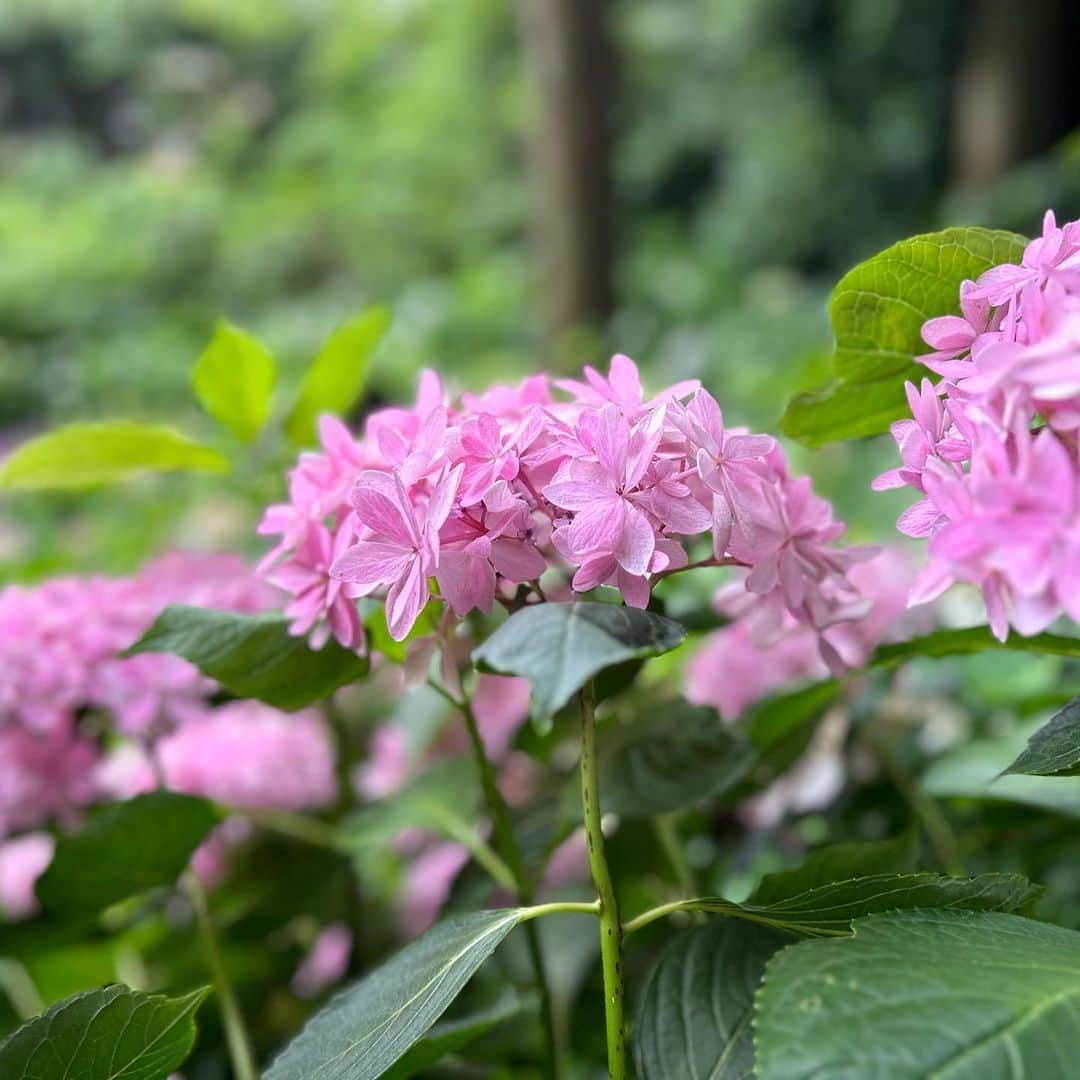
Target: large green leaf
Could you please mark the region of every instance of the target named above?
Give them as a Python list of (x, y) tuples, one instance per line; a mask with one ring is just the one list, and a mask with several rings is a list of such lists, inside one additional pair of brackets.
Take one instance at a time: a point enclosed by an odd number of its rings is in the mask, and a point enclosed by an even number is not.
[(423, 1075), (425, 1070), (450, 1055), (454, 1054), (503, 1023), (517, 1016), (522, 1010), (522, 1002), (511, 992), (489, 1008), (462, 1018), (440, 1022), (432, 1027), (422, 1039), (416, 1043), (388, 1070), (382, 1074), (380, 1080), (405, 1080), (409, 1077)]
[(1004, 642), (997, 640), (986, 626), (941, 630), (903, 642), (886, 644), (877, 649), (870, 662), (870, 667), (888, 667), (911, 658), (920, 657), (941, 658), (951, 656), (970, 655), (989, 650), (1005, 650), (1071, 657), (1080, 657), (1080, 638), (1044, 633), (1026, 637), (1013, 632)]
[(801, 893), (766, 903), (751, 901), (739, 905), (720, 897), (704, 897), (685, 900), (677, 904), (678, 910), (694, 910), (743, 919), (805, 935), (844, 935), (849, 931), (852, 920), (880, 912), (921, 908), (954, 908), (978, 911), (1028, 911), (1043, 892), (1016, 874), (986, 874), (971, 878), (953, 878), (931, 873), (905, 875), (883, 874), (838, 881), (808, 889)]
[(0, 466), (0, 486), (21, 489), (62, 490), (88, 488), (116, 482), (145, 471), (221, 471), (228, 468), (228, 462), (217, 451), (195, 442), (169, 427), (122, 420), (102, 422), (69, 424), (33, 439), (16, 449)]
[(79, 832), (59, 837), (52, 862), (37, 883), (36, 894), (45, 910), (67, 913), (92, 913), (140, 892), (175, 883), (193, 853), (219, 819), (218, 811), (206, 800), (173, 792), (155, 791), (109, 806), (90, 818)]
[(345, 416), (361, 397), (370, 367), (371, 356), (389, 327), (390, 315), (386, 308), (374, 307), (339, 326), (329, 337), (307, 371), (297, 400), (285, 423), (286, 434), (295, 444), (306, 445), (314, 440), (317, 419), (322, 412)]
[(1076, 1034), (1080, 1020), (1080, 933), (1008, 914), (917, 911), (875, 916), (855, 923), (853, 938), (803, 942), (781, 951), (770, 961), (754, 1009), (758, 1075), (774, 1080), (807, 1080), (824, 1077), (874, 1078), (878, 1080), (983, 1080), (1029, 1077), (1039, 1080), (1069, 1080), (1076, 1075)]
[(1029, 739), (1027, 747), (1006, 769), (1005, 773), (1046, 776), (1066, 774), (1075, 776), (1080, 766), (1080, 697), (1076, 697), (1054, 716)]
[(913, 358), (930, 350), (921, 339), (921, 328), (927, 319), (959, 312), (959, 288), (964, 279), (974, 279), (994, 265), (1019, 261), (1027, 240), (1013, 233), (979, 228), (952, 228), (899, 242), (852, 269), (837, 284), (830, 303), (830, 316), (837, 342), (833, 362), (834, 383), (823, 390), (796, 396), (789, 404), (781, 424), (785, 433), (811, 446), (842, 438), (871, 435), (886, 431), (890, 422), (909, 413), (903, 389), (905, 380), (919, 381), (928, 371)]
[(276, 378), (275, 360), (260, 341), (247, 332), (225, 320), (219, 320), (210, 341), (196, 363), (193, 374), (193, 387), (200, 402), (209, 414), (231, 430), (242, 441), (251, 441), (256, 437), (269, 416), (271, 396)]
[(534, 719), (543, 724), (598, 672), (628, 660), (659, 655), (678, 647), (686, 633), (678, 623), (661, 615), (629, 607), (590, 602), (543, 603), (521, 609), (510, 617), (472, 655), (481, 670), (528, 678), (532, 686), (532, 711)]
[(743, 779), (756, 759), (753, 749), (726, 726), (715, 710), (707, 707), (693, 707), (682, 701), (669, 704), (648, 722), (622, 728), (605, 729), (600, 740), (600, 787), (604, 809), (630, 817), (646, 817), (671, 812), (724, 792)]
[(714, 1080), (749, 1080), (753, 1075), (754, 1053), (751, 1028), (753, 999), (769, 957), (793, 940), (792, 936), (761, 926), (748, 926), (725, 920), (687, 931), (672, 941), (660, 957), (644, 989), (634, 1031), (634, 1055), (639, 1080), (673, 1080), (678, 1077)]
[(1029, 727), (1002, 737), (965, 743), (933, 762), (923, 775), (920, 782), (925, 791), (936, 798), (965, 798), (1030, 806), (1075, 818), (1080, 818), (1080, 782), (1073, 776), (1001, 775), (1024, 750)]
[(209, 991), (208, 987), (177, 998), (141, 993), (116, 984), (105, 988), (82, 992), (53, 1005), (45, 1013), (28, 1021), (0, 1045), (0, 1075), (6, 1080), (165, 1080), (190, 1054), (196, 1035), (194, 1015)]
[(321, 700), (337, 689), (366, 675), (370, 662), (330, 640), (319, 650), (312, 650), (305, 639), (289, 634), (287, 618), (273, 614), (253, 615), (170, 604), (125, 655), (148, 652), (169, 653), (183, 657), (238, 697), (256, 699), (285, 710), (295, 710)]
[(474, 973), (523, 917), (523, 911), (510, 909), (476, 912), (442, 921), (357, 984), (343, 991), (313, 1017), (268, 1069), (263, 1080), (374, 1080), (395, 1064), (421, 1038), (448, 1007)]

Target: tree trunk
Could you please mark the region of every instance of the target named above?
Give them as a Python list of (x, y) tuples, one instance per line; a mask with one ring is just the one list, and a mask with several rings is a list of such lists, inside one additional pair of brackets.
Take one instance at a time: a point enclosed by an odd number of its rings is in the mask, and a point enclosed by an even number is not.
[(611, 154), (612, 144), (613, 62), (608, 29), (609, 0), (517, 0), (521, 39), (534, 90), (535, 103), (530, 151), (535, 241), (539, 263), (541, 317), (546, 353), (556, 363), (570, 332), (582, 328), (601, 328), (613, 311), (613, 211)]

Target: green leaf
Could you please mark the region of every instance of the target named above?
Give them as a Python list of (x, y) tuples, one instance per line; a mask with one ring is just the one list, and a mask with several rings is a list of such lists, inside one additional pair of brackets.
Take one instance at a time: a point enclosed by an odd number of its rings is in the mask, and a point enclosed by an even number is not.
[(429, 1029), (452, 1002), (470, 978), (523, 917), (522, 910), (508, 909), (477, 912), (444, 920), (354, 986), (347, 988), (314, 1016), (265, 1073), (264, 1080), (374, 1080), (396, 1063)]
[(639, 1080), (670, 1080), (693, 1077), (715, 1080), (749, 1080), (753, 1075), (754, 1053), (751, 1028), (753, 998), (770, 956), (793, 940), (791, 936), (762, 926), (748, 926), (725, 920), (691, 930), (674, 939), (661, 955), (643, 991), (635, 1032), (633, 1051)]
[(751, 903), (764, 906), (789, 900), (819, 887), (839, 881), (872, 876), (909, 874), (915, 870), (917, 853), (917, 835), (914, 829), (889, 840), (844, 842), (827, 845), (808, 853), (798, 868), (765, 875), (750, 898)]
[(763, 753), (775, 747), (809, 721), (821, 714), (839, 696), (844, 684), (838, 679), (827, 679), (798, 689), (766, 698), (750, 710), (746, 724), (750, 741), (757, 750)]
[(319, 650), (312, 650), (305, 639), (289, 634), (287, 618), (273, 614), (251, 615), (179, 605), (169, 605), (144, 634), (124, 655), (152, 652), (173, 654), (183, 657), (238, 697), (256, 699), (285, 710), (296, 710), (323, 699), (337, 689), (366, 675), (370, 662), (330, 640)]
[(194, 852), (220, 818), (214, 806), (204, 799), (166, 791), (155, 791), (109, 806), (90, 818), (79, 832), (58, 837), (53, 861), (37, 883), (36, 894), (45, 910), (66, 913), (93, 913), (123, 899), (154, 888), (174, 884)]
[(1026, 749), (1004, 770), (1006, 774), (1025, 774), (1042, 776), (1059, 775), (1075, 776), (1080, 769), (1080, 697), (1076, 697), (1030, 738)]
[(269, 417), (271, 395), (276, 381), (276, 365), (272, 356), (256, 337), (225, 320), (219, 320), (210, 341), (196, 363), (193, 374), (193, 388), (203, 408), (242, 441), (253, 441)]
[(868, 667), (887, 667), (914, 657), (940, 658), (959, 655), (972, 655), (988, 650), (1003, 650), (1074, 657), (1080, 657), (1080, 638), (1044, 633), (1026, 637), (1012, 632), (1005, 642), (999, 642), (985, 625), (971, 628), (941, 630), (903, 642), (887, 644), (877, 648)]
[(196, 1037), (195, 1014), (210, 988), (203, 988), (178, 998), (147, 994), (115, 985), (83, 992), (52, 1005), (45, 1013), (26, 1022), (0, 1045), (0, 1075), (6, 1080), (163, 1080), (186, 1060)]
[(855, 923), (853, 938), (803, 942), (781, 951), (770, 961), (754, 1007), (758, 1074), (771, 1080), (806, 1080), (823, 1077), (873, 1077), (877, 1080), (984, 1080), (1009, 1077), (1068, 1080), (1076, 1075), (1076, 1032), (1080, 1009), (1080, 933), (1008, 914), (914, 911), (872, 917)]
[(988, 740), (975, 740), (947, 753), (933, 763), (922, 776), (920, 783), (926, 792), (936, 798), (968, 798), (996, 802), (1014, 803), (1034, 807), (1074, 818), (1080, 818), (1080, 785), (1075, 778), (1066, 776), (1039, 776), (1015, 774), (1002, 775), (1003, 771), (1024, 750), (1028, 728), (1007, 736)]
[(402, 1080), (422, 1073), (426, 1069), (452, 1054), (456, 1053), (497, 1026), (517, 1016), (522, 1010), (521, 1002), (513, 993), (509, 993), (489, 1008), (462, 1018), (439, 1023), (432, 1027), (427, 1034), (400, 1058), (395, 1065), (382, 1074), (381, 1080)]
[(673, 701), (647, 723), (619, 728), (604, 728), (600, 742), (600, 787), (604, 809), (629, 817), (646, 817), (671, 812), (720, 794), (741, 781), (757, 758), (752, 749), (725, 725), (715, 710)]
[(592, 602), (544, 603), (521, 609), (510, 617), (472, 655), (481, 670), (528, 678), (532, 686), (532, 716), (542, 725), (598, 672), (628, 660), (659, 655), (678, 647), (686, 633), (676, 622), (661, 615), (628, 607)]
[(113, 483), (146, 471), (224, 471), (229, 463), (217, 451), (188, 439), (185, 435), (168, 427), (122, 420), (104, 422), (68, 424), (33, 439), (16, 449), (0, 466), (0, 486), (28, 490), (75, 490)]
[(1019, 261), (1027, 241), (1014, 233), (980, 228), (952, 228), (899, 242), (852, 269), (837, 284), (830, 303), (830, 317), (837, 342), (833, 362), (834, 383), (823, 390), (796, 396), (789, 404), (781, 423), (784, 433), (809, 445), (884, 432), (892, 421), (909, 414), (903, 387), (905, 380), (919, 381), (928, 371), (913, 358), (930, 350), (921, 339), (921, 329), (926, 319), (959, 312), (959, 288), (964, 279), (974, 279), (994, 265)]
[(338, 327), (329, 337), (307, 371), (297, 400), (286, 421), (285, 428), (288, 438), (296, 444), (307, 445), (315, 440), (317, 418), (323, 413), (346, 415), (361, 397), (367, 377), (373, 352), (386, 333), (390, 323), (389, 310), (374, 306)]
[(952, 878), (930, 873), (913, 874), (883, 874), (827, 883), (783, 899), (736, 904), (721, 897), (694, 898), (678, 903), (676, 910), (694, 910), (743, 919), (805, 935), (846, 935), (853, 919), (881, 912), (917, 908), (955, 908), (980, 911), (1029, 911), (1042, 894), (1042, 890), (1016, 874), (986, 874), (971, 878)]

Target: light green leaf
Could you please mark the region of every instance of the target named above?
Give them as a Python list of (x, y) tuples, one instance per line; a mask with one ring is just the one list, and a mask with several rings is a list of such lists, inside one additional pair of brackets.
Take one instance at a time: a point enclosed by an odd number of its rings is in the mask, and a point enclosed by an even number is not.
[(329, 337), (307, 371), (297, 400), (286, 421), (285, 430), (289, 439), (299, 445), (308, 445), (314, 441), (318, 416), (324, 412), (345, 416), (361, 397), (370, 367), (372, 354), (390, 326), (390, 312), (385, 308), (373, 307), (338, 327)]
[(229, 463), (217, 451), (193, 441), (169, 427), (122, 420), (90, 423), (75, 423), (61, 427), (33, 439), (16, 449), (0, 466), (0, 486), (31, 490), (73, 490), (110, 484), (146, 471), (224, 471)]
[(523, 918), (523, 910), (507, 909), (476, 912), (442, 921), (357, 984), (339, 994), (311, 1020), (266, 1071), (264, 1080), (374, 1080), (395, 1064), (434, 1024), (485, 960)]
[(856, 922), (852, 938), (803, 942), (780, 951), (769, 963), (755, 1005), (755, 1039), (758, 1074), (771, 1080), (809, 1080), (827, 1076), (889, 1080), (983, 1080), (1029, 1077), (1039, 1080), (1069, 1080), (1076, 1075), (1076, 1033), (1080, 1017), (1080, 933), (1008, 914), (913, 911), (872, 917)]
[(725, 920), (690, 930), (673, 940), (660, 957), (644, 989), (634, 1035), (634, 1054), (639, 1080), (670, 1080), (694, 1077), (711, 1080), (748, 1080), (753, 1076), (754, 1054), (751, 1026), (753, 999), (768, 959), (794, 938), (763, 926), (749, 926)]
[(604, 809), (629, 817), (646, 817), (675, 811), (726, 791), (742, 780), (757, 758), (752, 749), (725, 725), (715, 710), (678, 701), (665, 706), (648, 722), (631, 726), (606, 728), (602, 731), (599, 750), (600, 787)]
[(1024, 774), (1044, 776), (1055, 775), (1076, 775), (1080, 767), (1080, 697), (1076, 697), (1054, 716), (1029, 739), (1027, 747), (1005, 770), (1005, 774)]
[(276, 364), (271, 354), (254, 336), (225, 320), (219, 320), (210, 341), (196, 363), (193, 374), (193, 388), (204, 409), (243, 441), (253, 441), (269, 417), (271, 396), (276, 380)]
[(941, 232), (919, 235), (891, 246), (848, 272), (834, 289), (829, 312), (837, 342), (832, 366), (836, 382), (823, 390), (798, 396), (789, 404), (782, 422), (784, 433), (809, 445), (884, 432), (892, 421), (908, 414), (903, 387), (905, 380), (919, 381), (928, 371), (913, 358), (931, 350), (921, 339), (921, 328), (928, 318), (959, 313), (959, 288), (964, 279), (974, 279), (995, 264), (1020, 261), (1027, 240), (1010, 232), (978, 228), (950, 228)]
[(305, 639), (289, 634), (287, 618), (271, 614), (253, 615), (170, 604), (125, 655), (150, 652), (169, 653), (183, 657), (238, 697), (255, 699), (285, 710), (295, 710), (319, 701), (341, 687), (367, 675), (370, 662), (330, 640), (319, 650), (312, 650)]
[(381, 1080), (405, 1080), (409, 1077), (423, 1074), (426, 1069), (452, 1054), (456, 1054), (478, 1038), (521, 1013), (523, 1004), (511, 991), (491, 1007), (463, 1018), (438, 1023), (429, 1030), (426, 1035), (401, 1057), (394, 1066), (382, 1074)]
[(920, 783), (926, 792), (936, 798), (966, 798), (1031, 806), (1073, 818), (1080, 818), (1080, 781), (1070, 776), (1042, 776), (1002, 773), (1025, 749), (1027, 735), (1031, 729), (1026, 728), (1004, 737), (969, 742), (947, 753), (933, 763), (922, 776)]
[(659, 655), (678, 647), (686, 633), (677, 622), (657, 614), (629, 607), (590, 602), (536, 604), (513, 613), (472, 655), (480, 670), (524, 677), (532, 683), (532, 715), (542, 726), (598, 672), (628, 660)]
[(53, 860), (36, 885), (36, 894), (45, 910), (66, 913), (93, 913), (123, 899), (154, 888), (174, 884), (195, 850), (220, 818), (214, 806), (204, 799), (166, 791), (154, 791), (111, 805), (90, 818), (79, 832), (59, 836)]
[(56, 1003), (43, 1014), (26, 1022), (0, 1045), (0, 1075), (6, 1080), (163, 1080), (185, 1061), (193, 1046), (196, 1034), (194, 1015), (209, 992), (207, 987), (178, 998), (147, 994), (116, 985), (83, 992)]

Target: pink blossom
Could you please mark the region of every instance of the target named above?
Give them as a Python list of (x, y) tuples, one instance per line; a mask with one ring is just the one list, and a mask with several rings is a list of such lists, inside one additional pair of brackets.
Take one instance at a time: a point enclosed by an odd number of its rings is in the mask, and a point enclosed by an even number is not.
[(463, 845), (447, 841), (440, 841), (431, 845), (411, 862), (406, 871), (406, 878), (402, 891), (402, 904), (400, 914), (403, 926), (410, 936), (419, 936), (435, 922), (443, 905), (448, 899), (455, 880), (470, 859), (469, 852)]
[(43, 832), (34, 832), (0, 842), (0, 915), (11, 921), (27, 918), (37, 912), (38, 906), (35, 894), (35, 887), (38, 879), (52, 861), (55, 843), (52, 836)]
[(345, 976), (353, 946), (353, 935), (344, 923), (333, 923), (324, 927), (319, 933), (311, 947), (298, 966), (290, 982), (290, 987), (297, 996), (308, 998), (317, 996), (338, 982)]
[(1080, 447), (1075, 436), (1080, 429), (1080, 222), (1058, 227), (1052, 213), (1046, 213), (1042, 236), (1028, 244), (1021, 263), (994, 267), (961, 289), (962, 318), (945, 316), (927, 321), (923, 336), (938, 351), (921, 360), (945, 379), (936, 387), (924, 379), (920, 391), (907, 387), (914, 420), (897, 422), (893, 430), (904, 464), (877, 479), (875, 488), (909, 485), (923, 496), (901, 516), (897, 526), (907, 535), (928, 539), (929, 563), (912, 587), (911, 602), (930, 600), (956, 581), (974, 584), (982, 590), (992, 631), (1003, 640), (1011, 625), (1022, 634), (1037, 633), (1063, 614), (1080, 617)]

